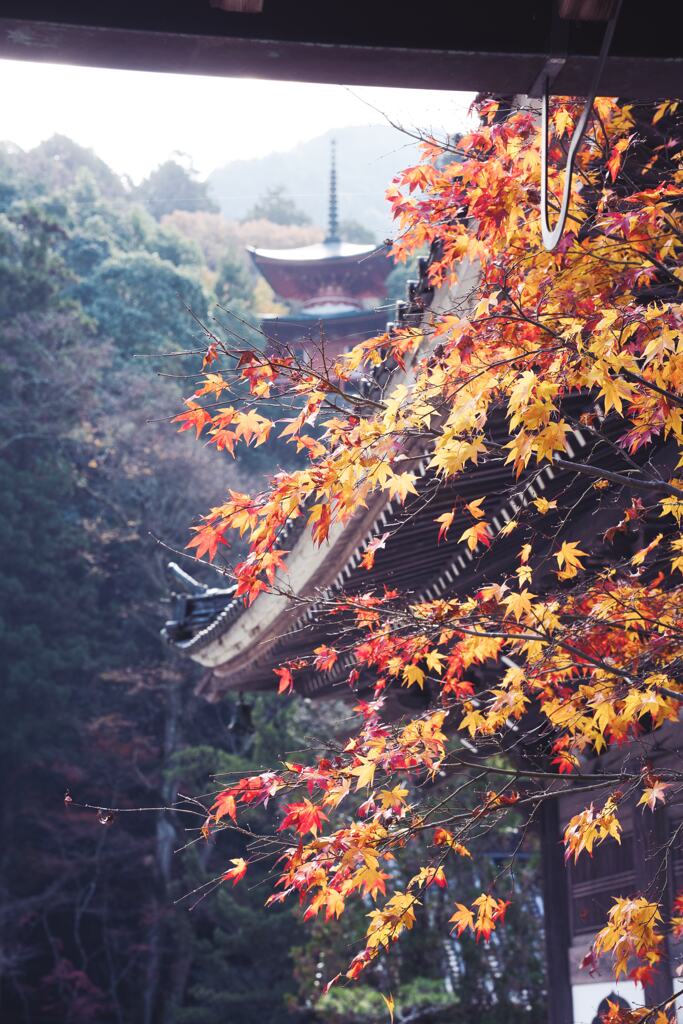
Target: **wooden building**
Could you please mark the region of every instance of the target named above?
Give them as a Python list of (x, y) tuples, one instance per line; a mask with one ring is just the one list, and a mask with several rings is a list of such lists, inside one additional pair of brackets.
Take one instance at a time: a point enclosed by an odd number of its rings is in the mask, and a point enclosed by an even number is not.
[[(644, 893), (661, 904), (665, 916), (670, 912), (674, 896), (683, 889), (683, 802), (679, 795), (645, 814), (634, 796), (619, 812), (623, 831), (621, 843), (606, 843), (596, 848), (592, 858), (579, 858), (576, 864), (563, 865), (558, 839), (570, 819), (586, 807), (586, 798), (578, 791), (561, 796), (550, 808), (550, 821), (545, 825), (544, 864), (546, 882), (550, 911), (548, 926), (548, 962), (551, 985), (554, 970), (559, 993), (565, 992), (564, 1020), (590, 1024), (602, 1000), (614, 992), (631, 1006), (657, 1005), (683, 988), (683, 981), (671, 969), (681, 959), (680, 943), (668, 941), (651, 983), (643, 987), (626, 978), (617, 985), (608, 977), (583, 966), (597, 929), (604, 925), (606, 914), (615, 897)], [(640, 737), (632, 752), (635, 758), (646, 756), (654, 774), (670, 768), (680, 770), (683, 736), (682, 725), (668, 723), (659, 731)], [(582, 775), (617, 772), (629, 757), (629, 750), (621, 748), (582, 764)], [(609, 795), (607, 789), (590, 795), (597, 806)]]

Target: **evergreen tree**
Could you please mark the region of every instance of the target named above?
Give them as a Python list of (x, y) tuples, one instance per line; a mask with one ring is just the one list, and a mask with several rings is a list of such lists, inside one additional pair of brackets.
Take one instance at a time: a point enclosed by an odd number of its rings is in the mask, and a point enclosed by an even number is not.
[[(179, 409), (181, 388), (167, 378), (149, 398), (149, 375), (161, 364), (132, 356), (193, 347), (200, 332), (187, 309), (205, 317), (210, 297), (200, 283), (198, 248), (169, 226), (161, 226), (123, 192), (108, 198), (93, 167), (77, 165), (78, 148), (65, 185), (41, 178), (46, 157), (3, 150), (8, 182), (0, 222), (0, 392), (6, 427), (0, 446), (0, 544), (4, 555), (0, 586), (0, 709), (5, 727), (0, 738), (0, 797), (4, 846), (0, 855), (0, 919), (3, 971), (0, 980), (0, 1017), (9, 1024), (171, 1024), (208, 1006), (223, 1006), (232, 991), (231, 1017), (248, 1024), (264, 1013), (278, 1021), (289, 1019), (286, 998), (294, 992), (289, 951), (295, 927), (291, 914), (263, 917), (261, 893), (202, 902), (192, 914), (173, 901), (223, 870), (236, 850), (191, 845), (185, 856), (173, 855), (188, 839), (184, 821), (171, 813), (99, 815), (62, 803), (67, 789), (81, 802), (132, 807), (172, 805), (179, 791), (206, 790), (211, 773), (279, 753), (287, 745), (282, 703), (255, 713), (262, 738), (252, 752), (230, 727), (234, 701), (213, 708), (194, 696), (196, 674), (168, 652), (159, 635), (159, 600), (167, 588), (163, 566), (169, 556), (149, 536), (160, 531), (172, 546), (183, 547), (187, 522), (215, 497), (218, 477), (244, 489), (239, 466), (212, 452), (198, 462), (192, 445), (161, 421)], [(226, 252), (221, 272), (221, 293), (247, 316), (253, 296), (244, 266)], [(218, 971), (214, 944), (226, 954)], [(257, 1006), (252, 993), (265, 993)]]
[(296, 206), (295, 202), (288, 194), (283, 185), (269, 188), (266, 192), (251, 208), (242, 220), (246, 222), (253, 220), (264, 220), (281, 225), (306, 225), (311, 223), (310, 217)]
[(134, 196), (142, 202), (157, 220), (177, 210), (217, 212), (218, 208), (207, 192), (206, 184), (197, 180), (194, 175), (175, 160), (168, 160), (151, 173), (135, 190)]

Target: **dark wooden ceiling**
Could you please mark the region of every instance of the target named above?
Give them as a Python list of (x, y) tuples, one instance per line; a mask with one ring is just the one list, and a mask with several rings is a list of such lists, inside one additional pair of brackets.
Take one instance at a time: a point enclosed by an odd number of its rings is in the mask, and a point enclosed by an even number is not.
[[(557, 20), (553, 29), (553, 4), (548, 0), (491, 0), (487, 3), (434, 0), (424, 6), (392, 0), (264, 0), (261, 12), (245, 13), (224, 10), (204, 0), (3, 0), (0, 13), (0, 57), (129, 69), (321, 82), (519, 93), (530, 92), (551, 50), (557, 50)], [(602, 93), (646, 100), (683, 93), (683, 34), (674, 26), (676, 5), (662, 1), (625, 0), (601, 88)], [(560, 22), (565, 61), (553, 87), (557, 94), (584, 95), (604, 31), (601, 22)], [(213, 0), (237, 7), (236, 0)]]

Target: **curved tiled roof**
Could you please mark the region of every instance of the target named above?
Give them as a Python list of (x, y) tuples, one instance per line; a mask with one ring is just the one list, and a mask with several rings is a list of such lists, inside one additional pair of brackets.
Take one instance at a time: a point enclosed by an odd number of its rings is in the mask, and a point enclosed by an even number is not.
[(247, 246), (247, 250), (255, 261), (287, 262), (304, 263), (351, 259), (355, 262), (361, 257), (366, 257), (376, 253), (386, 256), (386, 248), (382, 246), (355, 244), (339, 240), (327, 241), (286, 249), (270, 249)]

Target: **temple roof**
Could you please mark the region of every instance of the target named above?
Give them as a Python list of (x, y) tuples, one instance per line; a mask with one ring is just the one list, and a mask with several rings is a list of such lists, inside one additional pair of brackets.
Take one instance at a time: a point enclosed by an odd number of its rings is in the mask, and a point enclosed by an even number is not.
[(301, 311), (294, 315), (263, 317), (260, 322), (260, 328), (270, 345), (280, 350), (283, 346), (295, 351), (303, 348), (308, 352), (314, 366), (324, 366), (323, 358), (333, 360), (357, 344), (385, 332), (387, 324), (387, 312), (382, 308), (351, 310), (329, 303), (323, 307)]
[(326, 303), (343, 303), (353, 308), (362, 306), (364, 301), (377, 301), (386, 293), (385, 283), (393, 267), (385, 246), (360, 245), (329, 239), (323, 242), (308, 246), (282, 250), (248, 249), (249, 253), (257, 269), (268, 282), (277, 296), (296, 305), (319, 306), (321, 297)]
[[(247, 609), (242, 599), (234, 599), (235, 586), (224, 589), (206, 588), (181, 572), (193, 585), (187, 594), (187, 586), (174, 592), (174, 618), (166, 623), (163, 633), (168, 641), (195, 660), (204, 663), (200, 652), (216, 642), (223, 647), (231, 627), (247, 613), (254, 614), (254, 608)], [(338, 530), (341, 552), (329, 550), (330, 544), (317, 549), (311, 565), (303, 567), (305, 577), (311, 571), (320, 575), (319, 556), (329, 556), (324, 559), (332, 568), (326, 583), (339, 582), (350, 574), (349, 560), (356, 556), (359, 539), (383, 525), (382, 512), (390, 506), (384, 494), (375, 497), (367, 514), (360, 509), (355, 517), (352, 530), (345, 528)], [(425, 311), (434, 301), (434, 290), (429, 280), (429, 261), (439, 257), (439, 248), (433, 244), (429, 259), (419, 259), (419, 279), (409, 283), (407, 301), (396, 303), (396, 321), (384, 325), (391, 330), (395, 325), (412, 326), (420, 322)], [(308, 544), (304, 528), (305, 516), (289, 522), (282, 540), (295, 552)], [(274, 327), (279, 323), (291, 330), (295, 316), (263, 322)], [(272, 684), (272, 672), (269, 667), (261, 674), (260, 685)], [(273, 595), (263, 594), (259, 606), (259, 618), (263, 606)], [(355, 316), (377, 315), (379, 311), (366, 311)], [(203, 685), (204, 692), (213, 685), (208, 678)], [(310, 316), (304, 321), (308, 324), (314, 324), (317, 318)], [(460, 286), (469, 287), (466, 273)], [(252, 662), (260, 661), (252, 649)], [(271, 654), (259, 647), (258, 655)], [(349, 533), (354, 535), (349, 543), (346, 539)], [(220, 655), (212, 663), (222, 661)], [(303, 322), (300, 314), (297, 322)]]
[(335, 240), (328, 239), (311, 246), (302, 246), (296, 249), (248, 249), (249, 255), (276, 295), (299, 306), (305, 305), (316, 306), (332, 303), (358, 308), (370, 302), (377, 302), (386, 292), (386, 281), (393, 268), (393, 262), (388, 258), (386, 246), (361, 246)]

